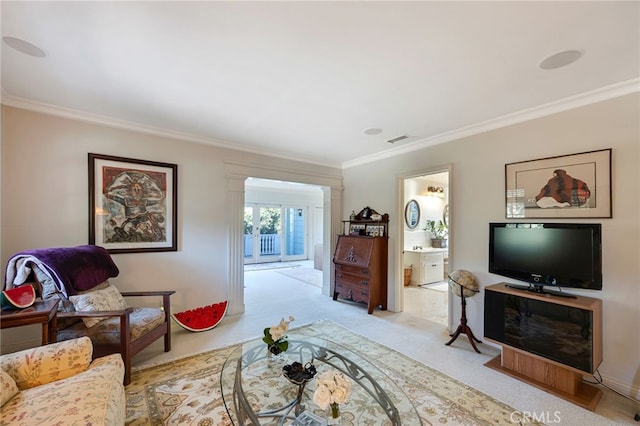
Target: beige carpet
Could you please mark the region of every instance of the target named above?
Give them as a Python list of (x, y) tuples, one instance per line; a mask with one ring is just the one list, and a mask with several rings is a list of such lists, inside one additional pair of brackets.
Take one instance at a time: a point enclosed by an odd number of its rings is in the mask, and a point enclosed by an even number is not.
[(268, 263), (264, 263), (248, 264), (244, 265), (244, 271), (246, 272), (257, 271), (277, 269), (286, 268), (290, 268), (296, 266), (300, 266), (289, 262), (270, 262)]
[[(290, 330), (297, 334), (316, 336), (331, 336), (331, 340), (346, 347), (371, 361), (401, 387), (415, 406), (423, 424), (484, 425), (513, 424), (514, 409), (470, 387), (393, 350), (361, 336), (331, 321), (324, 320), (316, 323)], [(127, 400), (127, 425), (196, 425), (200, 426), (231, 425), (220, 393), (219, 378), (222, 365), (235, 346), (231, 346), (134, 372), (131, 384), (126, 388)], [(345, 417), (342, 424), (347, 426), (353, 424)]]
[(322, 271), (314, 269), (315, 268), (304, 266), (298, 266), (284, 269), (280, 269), (275, 272), (295, 279), (316, 287), (322, 288)]

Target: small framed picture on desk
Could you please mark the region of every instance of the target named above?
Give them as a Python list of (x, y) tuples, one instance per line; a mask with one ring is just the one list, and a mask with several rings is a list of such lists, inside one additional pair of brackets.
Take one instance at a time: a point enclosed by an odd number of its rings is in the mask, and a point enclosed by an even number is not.
[(366, 231), (367, 235), (376, 237), (380, 236), (384, 236), (384, 226), (376, 225), (368, 225)]
[(364, 235), (365, 230), (366, 226), (365, 224), (351, 224), (350, 227), (349, 234), (352, 235)]

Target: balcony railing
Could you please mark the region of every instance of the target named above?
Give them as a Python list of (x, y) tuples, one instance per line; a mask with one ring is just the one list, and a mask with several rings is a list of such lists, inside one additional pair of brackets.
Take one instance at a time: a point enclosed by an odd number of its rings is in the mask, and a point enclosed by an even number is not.
[[(281, 236), (278, 234), (261, 234), (259, 243), (260, 247), (259, 256), (279, 256), (281, 253)], [(244, 237), (244, 257), (251, 257), (253, 254), (253, 243), (254, 239), (253, 235), (245, 234)]]

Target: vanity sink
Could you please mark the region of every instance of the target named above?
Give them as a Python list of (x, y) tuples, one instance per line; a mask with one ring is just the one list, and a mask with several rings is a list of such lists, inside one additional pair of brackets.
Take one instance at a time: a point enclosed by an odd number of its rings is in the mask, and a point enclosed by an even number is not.
[(449, 248), (443, 248), (423, 247), (412, 247), (404, 250), (405, 252), (424, 253), (447, 252)]

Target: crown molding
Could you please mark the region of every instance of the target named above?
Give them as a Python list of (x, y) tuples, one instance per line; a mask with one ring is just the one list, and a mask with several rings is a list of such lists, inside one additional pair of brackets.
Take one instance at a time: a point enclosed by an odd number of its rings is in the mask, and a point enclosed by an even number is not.
[(494, 119), (488, 120), (468, 126), (418, 140), (377, 153), (342, 163), (342, 170), (389, 158), (423, 149), (427, 147), (445, 143), (504, 127), (524, 122), (565, 111), (630, 94), (640, 92), (640, 77), (611, 85), (549, 103), (502, 116)]
[(295, 176), (295, 182), (314, 185), (326, 186), (336, 188), (342, 188), (342, 176), (332, 175), (319, 172), (314, 172), (285, 167), (278, 167), (265, 164), (260, 164), (251, 162), (232, 160), (224, 160), (225, 174), (244, 178), (251, 177), (274, 180), (289, 181)]
[(114, 128), (128, 130), (177, 140), (210, 145), (234, 151), (238, 151), (278, 158), (333, 168), (340, 168), (340, 163), (323, 162), (309, 158), (293, 156), (288, 153), (283, 153), (260, 147), (246, 145), (214, 138), (208, 138), (200, 136), (147, 125), (140, 123), (58, 106), (10, 95), (2, 89), (1, 104), (8, 106), (31, 111)]
[(346, 169), (362, 165), (459, 139), (519, 123), (634, 93), (640, 92), (640, 76), (627, 81), (607, 86), (587, 92), (471, 125), (418, 140), (377, 153), (339, 164), (325, 162), (294, 156), (288, 154), (213, 138), (207, 138), (187, 133), (178, 132), (144, 124), (52, 105), (10, 95), (2, 88), (0, 101), (3, 105), (95, 124), (185, 141), (215, 146), (226, 149), (245, 152), (324, 166), (333, 168)]

